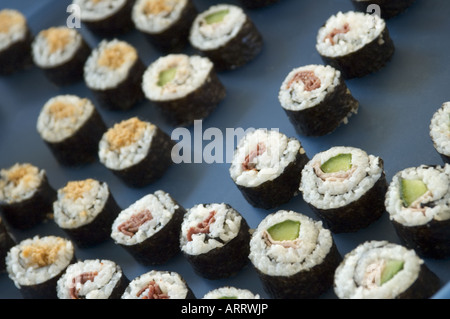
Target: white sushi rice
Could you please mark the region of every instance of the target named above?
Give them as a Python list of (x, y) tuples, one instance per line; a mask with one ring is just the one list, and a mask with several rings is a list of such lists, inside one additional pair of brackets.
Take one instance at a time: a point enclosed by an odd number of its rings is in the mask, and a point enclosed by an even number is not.
[(160, 33), (167, 29), (180, 19), (182, 13), (188, 2), (187, 0), (137, 0), (133, 7), (132, 16), (133, 21), (137, 29), (143, 32), (152, 33)]
[[(201, 50), (210, 50), (218, 48), (224, 45), (236, 36), (247, 19), (245, 12), (240, 7), (227, 4), (218, 4), (210, 7), (198, 15), (194, 21), (190, 33), (190, 41), (193, 46)], [(229, 10), (228, 14), (225, 15), (222, 21), (215, 23), (209, 24), (205, 21), (205, 17), (209, 16), (209, 15), (222, 10)]]
[[(140, 243), (149, 238), (159, 231), (170, 222), (175, 212), (179, 207), (173, 200), (168, 193), (159, 190), (152, 194), (147, 195), (138, 200), (127, 208), (121, 211), (112, 226), (111, 236), (115, 243), (123, 245), (132, 245)], [(138, 231), (132, 236), (125, 234), (118, 229), (120, 225), (128, 221), (131, 217), (146, 210), (151, 211), (152, 219), (147, 221), (139, 227)]]
[[(246, 134), (239, 142), (235, 151), (231, 165), (229, 170), (231, 177), (236, 184), (247, 187), (256, 187), (267, 181), (271, 181), (281, 175), (287, 166), (291, 163), (295, 161), (298, 153), (306, 153), (297, 139), (290, 139), (285, 135), (275, 130), (257, 129)], [(255, 165), (255, 169), (246, 169), (244, 164), (250, 153), (254, 153), (258, 149), (258, 145), (264, 145), (265, 151), (261, 154), (253, 158), (250, 162)]]
[[(97, 260), (88, 260), (80, 261), (69, 266), (61, 278), (57, 281), (57, 295), (59, 299), (72, 299), (73, 296), (70, 290), (75, 290), (77, 296), (87, 299), (108, 299), (117, 284), (123, 275), (122, 271), (118, 265), (113, 261), (96, 259)], [(79, 276), (90, 273), (96, 273), (92, 280), (89, 280), (83, 283), (78, 280)]]
[(49, 68), (61, 65), (72, 59), (82, 44), (82, 36), (77, 30), (63, 26), (59, 26), (57, 27), (52, 27), (48, 29), (40, 31), (33, 41), (32, 46), (32, 53), (33, 59), (36, 65), (42, 68)]
[(450, 102), (445, 102), (442, 106), (433, 116), (430, 125), (430, 135), (437, 151), (441, 154), (450, 157)]
[[(333, 240), (330, 231), (322, 227), (322, 221), (315, 221), (307, 216), (293, 211), (280, 210), (265, 217), (260, 223), (252, 235), (250, 243), (250, 252), (249, 257), (252, 263), (258, 270), (267, 275), (274, 276), (290, 276), (302, 271), (307, 271), (323, 262), (330, 250), (333, 244)], [(283, 245), (276, 243), (270, 245), (267, 241), (265, 235), (267, 231), (270, 227), (287, 220), (298, 221), (300, 225), (299, 237), (295, 241), (283, 242), (288, 245)]]
[(66, 186), (58, 190), (57, 195), (57, 199), (53, 205), (54, 220), (57, 225), (64, 229), (68, 229), (77, 228), (90, 223), (94, 220), (103, 209), (109, 197), (109, 190), (107, 184), (91, 179), (79, 181), (72, 181), (66, 184)]
[[(352, 147), (338, 146), (317, 154), (306, 164), (302, 172), (302, 177), (300, 185), (300, 190), (303, 194), (304, 200), (308, 203), (319, 209), (332, 209), (341, 207), (357, 200), (373, 187), (383, 173), (383, 168), (379, 158), (368, 154), (360, 149)], [(352, 167), (348, 175), (342, 179), (327, 178), (327, 174), (322, 175), (322, 177), (317, 175), (316, 168), (320, 170), (320, 166), (330, 159), (340, 154), (352, 154)]]
[(230, 286), (225, 286), (215, 289), (214, 289), (206, 293), (202, 299), (260, 299), (260, 295), (252, 293), (250, 290), (246, 289), (238, 288)]
[[(330, 66), (318, 65), (306, 65), (292, 70), (287, 76), (280, 87), (279, 94), (279, 100), (283, 108), (288, 110), (297, 111), (313, 107), (322, 102), (328, 94), (332, 93), (339, 84), (340, 82), (341, 72)], [(312, 90), (307, 90), (303, 81), (295, 81), (295, 76), (302, 72), (313, 72), (320, 82), (320, 87)]]
[(153, 270), (138, 277), (131, 281), (127, 288), (122, 296), (122, 299), (139, 299), (138, 293), (142, 291), (141, 295), (145, 295), (148, 291), (148, 289), (141, 291), (145, 288), (154, 280), (164, 294), (168, 295), (169, 299), (185, 299), (188, 293), (188, 288), (185, 282), (181, 276), (177, 272), (159, 271)]
[(10, 249), (7, 255), (6, 260), (7, 269), (9, 276), (16, 286), (20, 289), (21, 286), (27, 286), (40, 284), (60, 274), (70, 263), (74, 255), (74, 247), (71, 241), (55, 236), (47, 236), (43, 237), (35, 236), (35, 237), (23, 240), (18, 244)]
[[(407, 168), (395, 174), (388, 188), (386, 195), (385, 205), (391, 220), (394, 220), (406, 226), (416, 226), (423, 225), (433, 220), (442, 221), (450, 219), (450, 165), (447, 164), (443, 167), (435, 167), (423, 166)], [(428, 191), (417, 200), (417, 204), (410, 207), (404, 207), (401, 193), (401, 179), (420, 180), (426, 184)], [(429, 206), (422, 206), (427, 203), (433, 204)]]
[[(413, 250), (409, 250), (400, 245), (390, 243), (386, 241), (370, 241), (361, 244), (345, 256), (343, 261), (336, 270), (334, 282), (336, 295), (342, 299), (393, 299), (410, 287), (418, 277), (423, 260), (419, 258)], [(376, 277), (376, 267), (378, 263), (389, 260), (399, 260), (404, 262), (403, 269), (398, 272), (394, 277), (380, 286), (372, 282), (371, 277)]]
[[(242, 217), (234, 209), (223, 203), (214, 203), (210, 204), (199, 204), (188, 210), (181, 225), (180, 246), (182, 251), (190, 255), (198, 255), (206, 253), (216, 248), (222, 247), (238, 235), (241, 225)], [(188, 236), (189, 230), (205, 220), (214, 211), (215, 213), (214, 217), (215, 221), (209, 225), (209, 233), (199, 233), (192, 235), (192, 240), (188, 241)]]
[[(191, 56), (183, 54), (171, 54), (159, 58), (148, 67), (143, 76), (142, 88), (147, 98), (152, 101), (168, 101), (182, 98), (193, 92), (204, 84), (207, 80), (210, 73), (213, 68), (213, 64), (208, 58), (195, 55)], [(176, 68), (176, 72), (173, 80), (162, 86), (158, 84), (161, 72), (165, 71), (172, 68)]]
[(73, 4), (79, 6), (81, 14), (81, 21), (92, 22), (105, 19), (112, 16), (125, 6), (127, 0), (73, 0)]
[[(373, 15), (360, 12), (349, 11), (345, 13), (339, 12), (328, 19), (323, 27), (318, 31), (316, 48), (322, 56), (335, 57), (346, 55), (355, 52), (359, 50), (376, 39), (382, 44), (383, 39), (380, 36), (383, 31), (386, 27), (385, 21), (377, 15)], [(337, 30), (341, 30), (348, 23), (349, 30), (345, 33), (338, 33), (333, 38), (333, 43), (327, 37)]]
[(94, 112), (94, 105), (89, 99), (83, 98), (73, 95), (60, 95), (52, 98), (45, 103), (38, 117), (37, 124), (37, 130), (43, 140), (52, 143), (60, 142), (69, 137), (73, 136), (86, 122)]
[(42, 183), (46, 173), (45, 170), (38, 168), (28, 163), (17, 163), (10, 167), (0, 171), (0, 201), (9, 204), (21, 202), (30, 198), (34, 195)]
[(97, 47), (92, 52), (85, 64), (84, 69), (84, 78), (87, 85), (90, 89), (99, 90), (104, 90), (114, 88), (121, 83), (126, 80), (131, 69), (138, 59), (138, 52), (133, 46), (126, 42), (117, 39), (107, 40), (106, 39), (101, 41)]
[(0, 51), (8, 48), (12, 45), (16, 43), (25, 39), (28, 30), (27, 23), (25, 16), (20, 12), (16, 10), (10, 9), (4, 9), (0, 11)]
[[(135, 126), (130, 126), (125, 128), (116, 126), (109, 129), (102, 137), (99, 143), (99, 158), (100, 162), (110, 169), (117, 170), (121, 170), (132, 166), (143, 160), (148, 154), (152, 141), (154, 135), (156, 131), (156, 126), (148, 122), (143, 122), (144, 128), (140, 133), (135, 131)], [(118, 140), (120, 147), (114, 147), (115, 143), (111, 141), (110, 136)], [(118, 125), (125, 123), (125, 121), (118, 123)], [(126, 139), (128, 142), (123, 143)], [(138, 138), (135, 140), (132, 138)]]

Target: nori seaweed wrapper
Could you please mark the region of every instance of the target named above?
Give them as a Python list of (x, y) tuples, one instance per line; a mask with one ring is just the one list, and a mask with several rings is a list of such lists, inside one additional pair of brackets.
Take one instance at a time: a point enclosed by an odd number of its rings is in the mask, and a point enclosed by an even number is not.
[[(360, 1), (352, 0), (353, 5), (356, 10), (363, 12), (367, 12), (369, 5), (374, 4), (380, 6), (381, 12), (381, 17), (384, 19), (389, 19), (394, 17), (405, 11), (409, 7), (416, 1), (414, 0), (382, 0)], [(372, 13), (371, 11), (367, 13)]]
[(6, 271), (6, 257), (8, 252), (12, 247), (16, 245), (16, 242), (13, 237), (9, 231), (2, 218), (0, 218), (0, 273), (2, 273)]
[(165, 263), (180, 252), (179, 240), (181, 228), (181, 224), (186, 210), (178, 204), (179, 207), (174, 213), (170, 221), (161, 229), (156, 233), (142, 242), (131, 245), (119, 245), (122, 247), (132, 255), (136, 261), (143, 265), (147, 266), (160, 265)]
[(317, 137), (329, 134), (337, 129), (342, 124), (344, 119), (352, 113), (356, 113), (359, 107), (359, 103), (352, 95), (342, 77), (341, 78), (339, 83), (333, 91), (327, 94), (325, 98), (316, 106), (297, 111), (289, 110), (283, 108), (293, 126), (300, 135)]
[(53, 203), (57, 197), (56, 191), (49, 183), (46, 175), (44, 175), (43, 179), (37, 190), (35, 192), (32, 197), (19, 202), (10, 203), (0, 202), (0, 208), (3, 214), (4, 219), (11, 227), (22, 230), (29, 229), (46, 220), (53, 211)]
[(202, 86), (182, 98), (166, 101), (153, 101), (162, 114), (169, 123), (174, 126), (189, 126), (193, 124), (195, 120), (201, 120), (206, 118), (215, 110), (218, 105), (226, 96), (226, 89), (221, 82), (214, 69), (213, 68)]
[(434, 273), (424, 264), (422, 264), (417, 279), (408, 289), (396, 296), (396, 299), (426, 299), (430, 298), (441, 288), (441, 284), (440, 280), (435, 273)]
[(10, 75), (16, 72), (27, 68), (33, 66), (33, 61), (31, 51), (32, 39), (32, 35), (29, 29), (27, 31), (25, 38), (12, 44), (12, 45), (0, 51), (0, 75), (5, 76)]
[[(385, 173), (383, 171), (382, 175), (374, 185), (374, 186), (358, 199), (342, 207), (324, 210), (316, 208), (312, 204), (308, 204), (314, 212), (323, 222), (325, 228), (327, 228), (334, 233), (345, 233), (356, 232), (361, 229), (365, 228), (379, 219), (385, 212), (384, 200), (388, 185), (386, 179)], [(381, 161), (380, 159), (380, 165), (383, 165)]]
[(301, 177), (301, 172), (303, 168), (309, 160), (306, 154), (302, 154), (298, 152), (294, 161), (290, 163), (278, 177), (272, 180), (267, 181), (260, 185), (255, 187), (247, 187), (236, 184), (238, 188), (246, 199), (252, 206), (268, 210), (279, 206), (288, 202), (298, 193)]
[(124, 273), (122, 269), (122, 274), (119, 280), (109, 296), (108, 299), (121, 299), (122, 296), (124, 292), (128, 286), (130, 282), (130, 281)]
[(45, 142), (59, 163), (65, 166), (79, 166), (97, 161), (98, 155), (98, 144), (107, 128), (99, 112), (94, 108), (92, 115), (87, 120), (73, 135), (59, 142), (51, 142), (45, 141)]
[(317, 264), (308, 270), (301, 271), (291, 276), (272, 276), (264, 273), (257, 269), (256, 270), (266, 292), (274, 299), (314, 299), (319, 297), (333, 287), (335, 270), (342, 260), (342, 258), (334, 242), (333, 243), (329, 252), (321, 264)]
[(105, 241), (110, 238), (111, 227), (116, 217), (117, 217), (121, 210), (112, 194), (109, 192), (107, 200), (102, 210), (93, 221), (88, 224), (75, 228), (62, 228), (63, 230), (78, 247), (83, 248), (95, 245)]
[(191, 265), (197, 275), (210, 280), (214, 280), (228, 278), (236, 274), (249, 263), (248, 256), (250, 252), (250, 239), (251, 235), (249, 226), (245, 218), (242, 217), (239, 231), (236, 237), (229, 241), (224, 246), (215, 248), (206, 253), (195, 255), (188, 254), (183, 251), (183, 254)]
[(242, 6), (248, 9), (255, 9), (269, 6), (276, 3), (280, 2), (280, 0), (240, 0)]
[(391, 59), (395, 51), (395, 47), (388, 30), (386, 26), (382, 33), (371, 42), (367, 44), (362, 48), (349, 54), (335, 57), (330, 57), (321, 55), (322, 60), (327, 64), (341, 71), (342, 75), (345, 79), (359, 78), (378, 71), (384, 67)]
[(221, 71), (232, 70), (243, 66), (253, 60), (262, 51), (264, 43), (262, 36), (252, 21), (247, 16), (246, 20), (239, 31), (234, 38), (230, 39), (227, 43), (215, 49), (207, 50), (198, 49), (213, 62), (217, 71)]
[(144, 94), (141, 87), (142, 77), (145, 71), (145, 66), (141, 59), (137, 59), (134, 65), (130, 69), (127, 77), (115, 87), (103, 90), (91, 89), (94, 95), (102, 107), (109, 110), (118, 111), (124, 111), (130, 109), (144, 98)]
[(416, 226), (406, 226), (392, 219), (392, 223), (398, 236), (405, 246), (416, 251), (417, 254), (423, 258), (444, 259), (450, 257), (450, 220), (441, 221), (433, 220), (424, 225)]
[(128, 185), (132, 187), (138, 188), (146, 186), (162, 177), (167, 170), (173, 163), (171, 153), (172, 149), (175, 144), (167, 134), (159, 128), (157, 126), (155, 134), (152, 139), (150, 148), (146, 157), (134, 165), (121, 170), (111, 170), (114, 174), (124, 181)]

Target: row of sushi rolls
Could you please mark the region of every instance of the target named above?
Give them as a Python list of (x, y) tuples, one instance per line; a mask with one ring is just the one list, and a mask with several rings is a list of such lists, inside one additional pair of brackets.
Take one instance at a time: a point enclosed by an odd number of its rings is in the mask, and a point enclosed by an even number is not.
[[(332, 289), (338, 298), (431, 298), (442, 286), (440, 279), (424, 262), (424, 258), (443, 259), (450, 257), (450, 103), (445, 103), (430, 120), (430, 142), (443, 157), (444, 165), (411, 167), (397, 173), (391, 181), (386, 180), (382, 158), (353, 147), (337, 146), (309, 157), (299, 141), (276, 130), (257, 129), (245, 135), (238, 143), (229, 170), (230, 176), (244, 198), (254, 207), (275, 211), (265, 216), (256, 228), (251, 228), (242, 214), (226, 203), (199, 204), (187, 209), (163, 189), (147, 195), (125, 208), (119, 207), (106, 182), (91, 179), (70, 181), (60, 189), (53, 188), (44, 170), (26, 161), (1, 169), (0, 200), (2, 215), (0, 226), (0, 270), (7, 273), (24, 298), (105, 298), (190, 299), (199, 298), (181, 275), (172, 271), (152, 270), (135, 278), (127, 278), (116, 261), (97, 259), (77, 260), (75, 247), (90, 247), (110, 239), (122, 247), (140, 264), (150, 267), (164, 264), (181, 252), (198, 276), (212, 280), (229, 278), (251, 263), (268, 295), (274, 299), (317, 298)], [(81, 9), (83, 26), (103, 39), (96, 48), (91, 48), (76, 28), (52, 27), (33, 35), (23, 14), (10, 8), (0, 10), (0, 60), (2, 76), (22, 71), (32, 64), (43, 70), (47, 79), (60, 87), (83, 81), (95, 97), (95, 101), (73, 95), (54, 96), (44, 105), (37, 119), (37, 131), (61, 166), (79, 166), (98, 160), (130, 188), (143, 187), (161, 178), (172, 163), (171, 152), (174, 144), (169, 135), (154, 124), (138, 117), (132, 117), (107, 127), (95, 105), (111, 110), (130, 110), (139, 100), (148, 99), (156, 105), (166, 120), (175, 126), (189, 127), (197, 120), (205, 119), (225, 97), (226, 90), (216, 72), (240, 68), (258, 56), (264, 44), (263, 37), (245, 12), (276, 5), (278, 0), (242, 0), (242, 6), (219, 3), (200, 13), (192, 0), (73, 0)], [(316, 49), (324, 61), (324, 65), (304, 65), (291, 71), (280, 86), (278, 101), (300, 136), (323, 136), (350, 122), (359, 105), (344, 80), (363, 77), (386, 67), (395, 50), (386, 22), (413, 5), (414, 0), (352, 0), (355, 10), (332, 15), (318, 31)], [(344, 256), (338, 251), (333, 234), (357, 232), (378, 220), (387, 211), (402, 245), (380, 240), (366, 241)], [(163, 54), (146, 67), (134, 46), (116, 37), (136, 28)], [(37, 236), (16, 242), (10, 229), (30, 229), (50, 218), (67, 236)], [(207, 292), (202, 298), (261, 299), (260, 295), (242, 287), (224, 286)], [(300, 194), (318, 218), (312, 218), (295, 211), (275, 209)], [(367, 13), (366, 7), (374, 2), (381, 7), (381, 15)], [(181, 52), (189, 44), (198, 51), (199, 55), (188, 55)]]

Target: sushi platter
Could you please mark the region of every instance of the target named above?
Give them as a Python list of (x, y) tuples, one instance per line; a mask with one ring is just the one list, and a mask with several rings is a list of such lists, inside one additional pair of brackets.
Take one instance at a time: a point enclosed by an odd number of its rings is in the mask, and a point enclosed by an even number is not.
[[(425, 276), (427, 285), (415, 284), (412, 298), (450, 299), (449, 194), (450, 167), (430, 136), (430, 124), (437, 111), (449, 100), (450, 66), (448, 62), (450, 22), (450, 2), (446, 0), (397, 1), (408, 5), (398, 13), (363, 0), (277, 0), (256, 9), (249, 0), (192, 0), (184, 11), (191, 21), (160, 36), (151, 37), (143, 16), (131, 15), (131, 1), (126, 1), (127, 17), (104, 23), (91, 19), (80, 20), (79, 4), (106, 1), (38, 0), (1, 0), (0, 9), (18, 10), (25, 18), (33, 44), (34, 62), (20, 70), (12, 70), (21, 56), (19, 51), (7, 66), (0, 61), (0, 75), (0, 170), (5, 170), (23, 162), (38, 168), (45, 187), (26, 209), (43, 211), (45, 215), (22, 220), (10, 216), (8, 205), (3, 205), (2, 217), (15, 244), (28, 241), (21, 254), (32, 247), (31, 238), (57, 238), (68, 252), (66, 262), (88, 261), (80, 270), (72, 269), (80, 285), (95, 278), (98, 272), (88, 272), (85, 267), (100, 267), (96, 260), (104, 260), (109, 270), (135, 282), (133, 287), (121, 278), (119, 298), (126, 288), (128, 296), (154, 295), (165, 299), (170, 293), (155, 283), (155, 279), (187, 286), (186, 296), (173, 293), (174, 298), (201, 298), (227, 286), (245, 290), (244, 298), (276, 299), (307, 298), (334, 299), (352, 297), (390, 298), (390, 292), (350, 292), (332, 285), (352, 281), (344, 261), (381, 252), (387, 258), (378, 280), (364, 277), (361, 283), (386, 287), (400, 284), (401, 270), (408, 268)], [(90, 188), (97, 189), (111, 214), (79, 230), (63, 218), (66, 201)], [(315, 235), (320, 247), (309, 253), (327, 255), (306, 280), (286, 264), (292, 263), (292, 250), (308, 251), (307, 241)], [(402, 223), (406, 216), (395, 210), (399, 205), (420, 213), (422, 220), (429, 210), (437, 211), (442, 202), (448, 206), (430, 223), (420, 229), (425, 243), (413, 243), (414, 236)], [(11, 267), (0, 272), (0, 299), (19, 299), (46, 294), (33, 289), (20, 291), (20, 279), (12, 280)], [(339, 58), (343, 39), (367, 27), (378, 34), (355, 53)], [(51, 117), (70, 117), (71, 124), (86, 121), (80, 132), (61, 142)], [(365, 193), (345, 204), (350, 213), (338, 211), (340, 187), (352, 187), (354, 176)], [(165, 233), (154, 237), (154, 242), (141, 247), (139, 228), (144, 225), (164, 226)], [(51, 53), (66, 45), (62, 58), (74, 51), (72, 60), (65, 65), (44, 56), (48, 39)], [(143, 2), (142, 12), (168, 10), (165, 1)], [(217, 39), (209, 42), (215, 31), (234, 44), (228, 48)], [(316, 194), (315, 184), (332, 193), (326, 200)], [(426, 205), (415, 201), (426, 196), (438, 196), (443, 188), (443, 194)], [(70, 289), (59, 295), (74, 299), (83, 292)], [(406, 176), (423, 176), (425, 182), (406, 183)], [(275, 169), (271, 167), (279, 146), (283, 154)], [(296, 282), (316, 289), (300, 290), (291, 285)], [(212, 26), (221, 24), (229, 23), (229, 32)], [(209, 256), (206, 242), (217, 247)], [(217, 221), (224, 221), (224, 230), (216, 230)], [(186, 81), (178, 90), (169, 85)], [(80, 108), (60, 109), (70, 103)], [(194, 90), (183, 98), (182, 90)], [(299, 266), (316, 260), (315, 255)], [(393, 198), (400, 192), (403, 201)], [(131, 156), (133, 142), (138, 146)], [(11, 252), (10, 264), (17, 257)], [(138, 282), (147, 280), (143, 289)], [(268, 258), (259, 249), (267, 249)], [(270, 266), (275, 258), (280, 264)]]

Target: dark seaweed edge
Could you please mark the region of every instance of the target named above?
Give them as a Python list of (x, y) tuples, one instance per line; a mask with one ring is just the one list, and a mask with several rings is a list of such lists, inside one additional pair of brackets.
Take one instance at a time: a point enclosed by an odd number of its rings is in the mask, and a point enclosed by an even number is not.
[(240, 0), (242, 6), (248, 9), (256, 9), (265, 7), (270, 6), (279, 2), (281, 1), (279, 0)]
[(14, 43), (10, 46), (0, 51), (0, 66), (1, 64), (0, 73), (1, 76), (7, 76), (33, 66), (33, 62), (31, 50), (32, 43), (33, 37), (29, 28), (27, 24), (26, 28), (27, 28), (26, 34), (24, 39)]
[(8, 228), (4, 223), (2, 218), (0, 218), (0, 273), (2, 273), (6, 272), (6, 257), (10, 249), (16, 245), (17, 244), (13, 236), (10, 232)]
[(430, 298), (440, 289), (441, 285), (440, 279), (438, 278), (436, 274), (431, 271), (425, 264), (422, 264), (419, 272), (418, 277), (414, 283), (406, 290), (398, 295), (395, 299), (426, 299)]

